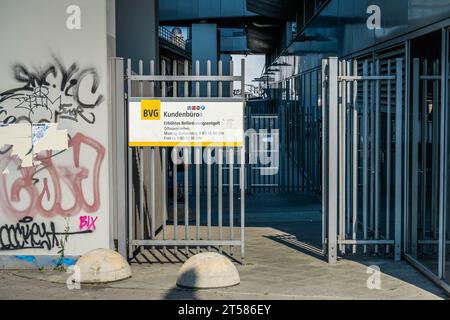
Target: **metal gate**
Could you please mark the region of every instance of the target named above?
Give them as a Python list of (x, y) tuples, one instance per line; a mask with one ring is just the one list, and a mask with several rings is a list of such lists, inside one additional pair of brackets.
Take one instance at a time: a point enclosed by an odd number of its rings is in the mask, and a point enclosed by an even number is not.
[[(155, 147), (129, 147), (127, 151), (128, 159), (127, 185), (128, 195), (127, 230), (126, 235), (129, 260), (137, 253), (149, 248), (152, 253), (158, 252), (164, 256), (182, 254), (186, 257), (202, 250), (216, 250), (233, 256), (233, 247), (239, 247), (242, 262), (245, 256), (245, 162), (246, 157), (245, 148), (225, 147), (175, 147), (171, 148)], [(218, 61), (218, 75), (212, 75), (211, 61), (207, 61), (206, 74), (200, 74), (200, 61), (195, 62), (195, 74), (190, 74), (190, 61), (175, 61), (169, 67), (163, 59), (161, 63), (161, 74), (155, 74), (155, 61), (150, 61), (148, 74), (144, 74), (144, 62), (139, 60), (139, 74), (132, 74), (132, 61), (128, 59), (126, 70), (127, 103), (154, 98), (164, 101), (196, 101), (200, 102), (229, 101), (244, 101), (244, 97), (233, 97), (233, 82), (240, 82), (242, 93), (245, 85), (245, 60), (241, 62), (241, 75), (233, 76), (233, 61), (230, 62), (231, 75), (224, 75), (222, 71), (222, 61)], [(174, 163), (173, 159), (183, 162)], [(171, 69), (171, 75), (165, 74)], [(213, 163), (212, 158), (218, 160)]]
[(402, 179), (404, 135), (403, 127), (404, 115), (404, 84), (403, 80), (404, 64), (402, 59), (389, 59), (341, 61), (332, 56), (322, 62), (323, 132), (322, 142), (323, 162), (323, 246), (327, 253), (329, 262), (334, 264), (338, 254), (359, 253), (389, 254), (392, 249), (396, 261), (400, 260), (401, 249), (402, 191), (404, 183)]
[(247, 146), (248, 157), (247, 180), (246, 184), (248, 193), (279, 192), (282, 186), (281, 182), (280, 165), (280, 132), (279, 115), (267, 113), (255, 113), (248, 112), (246, 117), (248, 141)]

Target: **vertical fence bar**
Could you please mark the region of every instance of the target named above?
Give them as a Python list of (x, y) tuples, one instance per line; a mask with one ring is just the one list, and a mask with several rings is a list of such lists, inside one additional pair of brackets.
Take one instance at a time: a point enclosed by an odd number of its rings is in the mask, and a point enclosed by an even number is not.
[[(155, 173), (155, 149), (154, 146), (151, 150), (151, 157), (150, 161), (151, 169), (151, 179), (152, 179), (150, 188), (152, 193), (151, 196), (151, 204), (152, 208), (151, 217), (151, 240), (155, 239), (156, 233), (156, 199)], [(165, 191), (166, 185), (165, 174), (164, 169), (165, 171), (165, 165), (163, 162), (163, 179), (162, 183), (163, 187), (163, 203), (162, 201), (163, 207), (163, 234), (165, 231), (165, 225), (166, 223), (165, 218), (166, 214), (165, 209), (166, 211)], [(155, 67), (154, 60), (150, 60), (150, 75), (154, 75)], [(150, 84), (150, 96), (153, 97), (154, 95), (154, 84), (153, 80)], [(155, 252), (155, 247), (152, 245), (152, 251)], [(164, 246), (163, 250), (166, 254), (166, 247)], [(163, 237), (166, 235), (164, 234)]]
[(339, 113), (338, 106), (338, 60), (335, 56), (331, 58), (329, 58), (329, 76), (328, 80), (329, 86), (329, 116), (328, 121), (329, 129), (328, 133), (329, 145), (329, 164), (328, 162), (329, 185), (328, 198), (329, 196), (328, 233), (328, 259), (329, 263), (337, 263), (337, 232), (338, 202), (338, 191), (339, 187), (338, 174), (339, 152), (338, 148), (339, 128), (338, 117)]
[[(167, 240), (167, 229), (166, 231), (167, 225), (166, 227), (167, 221), (167, 191), (166, 193), (167, 187), (167, 161), (166, 148), (162, 148), (162, 180), (163, 184), (162, 193), (163, 217), (163, 232), (162, 237), (163, 235), (163, 240)], [(165, 245), (163, 247), (163, 252), (165, 256), (167, 253), (167, 249)]]
[(447, 210), (447, 199), (448, 182), (447, 178), (448, 170), (448, 156), (447, 152), (448, 148), (448, 90), (448, 63), (448, 56), (449, 52), (448, 45), (448, 29), (444, 28), (442, 31), (442, 45), (441, 78), (441, 98), (440, 141), (440, 156), (439, 205), (439, 218), (438, 223), (439, 233), (438, 256), (438, 275), (441, 279), (445, 277), (446, 260), (445, 262), (446, 255), (445, 251), (446, 247), (446, 234), (445, 229)]
[[(178, 188), (177, 169), (179, 154), (178, 150), (175, 146), (172, 150), (172, 154), (171, 158), (172, 164), (173, 196), (173, 239), (177, 241), (178, 235), (178, 201), (177, 203), (178, 195)], [(161, 81), (161, 95), (163, 98), (166, 97), (167, 90), (166, 89), (167, 86), (165, 81)], [(164, 76), (166, 75), (166, 61), (163, 59), (161, 62), (161, 75)], [(178, 250), (177, 246), (174, 246), (174, 254), (176, 255), (178, 254)]]
[[(223, 189), (223, 149), (224, 148), (220, 147), (217, 149), (218, 153), (218, 157), (219, 161), (218, 166), (218, 216), (219, 236), (219, 240), (223, 240), (223, 216), (222, 218), (223, 211), (223, 193), (222, 195)], [(219, 246), (219, 252), (222, 253), (222, 246)]]
[[(201, 211), (200, 202), (201, 198), (200, 191), (201, 193), (200, 186), (201, 186), (200, 173), (201, 165), (200, 167), (201, 159), (201, 154), (202, 148), (198, 147), (195, 151), (196, 151), (196, 239), (199, 240), (200, 238), (200, 209)], [(195, 97), (200, 97), (200, 82), (196, 80), (195, 85)], [(200, 62), (196, 59), (195, 66), (195, 73), (198, 77), (200, 74)], [(197, 246), (197, 253), (200, 253), (200, 248), (201, 247)]]
[[(363, 234), (364, 240), (367, 240), (368, 233), (367, 226), (368, 200), (368, 110), (368, 80), (364, 80), (363, 85), (363, 164), (362, 168), (363, 178), (362, 188), (363, 198)], [(363, 64), (363, 75), (366, 76), (368, 75), (368, 62), (366, 59)], [(368, 246), (364, 245), (364, 254), (368, 253), (367, 252), (367, 247)]]
[[(196, 197), (196, 240), (200, 240), (200, 186), (200, 171), (201, 153), (201, 149), (202, 148), (199, 147), (195, 148), (195, 161), (196, 171), (195, 169), (196, 177), (195, 175), (196, 183), (195, 182), (196, 189), (196, 193), (195, 191)], [(197, 253), (201, 252), (200, 251), (200, 247), (198, 245), (197, 247)]]
[[(207, 76), (211, 76), (211, 70), (212, 72), (211, 65), (211, 60), (207, 60)], [(211, 81), (207, 81), (207, 96), (208, 98), (211, 97)]]
[[(240, 230), (241, 234), (240, 236), (241, 240), (241, 257), (242, 263), (244, 263), (245, 255), (245, 171), (246, 155), (245, 138), (245, 134), (244, 136), (243, 146), (241, 148), (240, 181), (240, 195), (241, 201), (240, 214), (241, 226)], [(243, 93), (242, 98), (245, 108), (245, 99), (246, 101), (245, 92), (245, 59), (241, 59), (241, 89)]]
[[(345, 197), (346, 201), (346, 208), (345, 215), (346, 219), (345, 230), (345, 237), (351, 233), (351, 225), (352, 203), (352, 191), (351, 187), (352, 181), (352, 141), (353, 143), (352, 130), (353, 125), (352, 116), (352, 111), (351, 107), (352, 103), (351, 97), (352, 93), (351, 88), (351, 81), (346, 84), (346, 99), (345, 108), (346, 128), (345, 132), (346, 136), (345, 143), (346, 141), (346, 157), (347, 161), (345, 161), (346, 171)], [(351, 75), (351, 61), (346, 61), (346, 75)]]
[[(175, 78), (178, 74), (178, 61), (176, 60), (175, 59), (172, 63), (172, 73)], [(173, 93), (173, 97), (177, 97), (178, 95), (178, 88), (177, 81), (173, 81), (172, 83)]]
[[(223, 149), (224, 148), (220, 147), (216, 149), (218, 160), (218, 180), (217, 184), (218, 190), (217, 188), (218, 204), (218, 220), (219, 236), (219, 240), (223, 241), (223, 216), (222, 218), (223, 210)], [(222, 60), (219, 60), (218, 67), (218, 75), (221, 76), (223, 75), (223, 65)], [(221, 97), (223, 96), (223, 89), (222, 80), (218, 84), (218, 96)], [(222, 246), (219, 246), (219, 252), (222, 253)]]
[[(346, 81), (339, 81), (340, 93), (341, 97), (340, 97), (338, 105), (339, 119), (339, 203), (339, 240), (345, 240), (345, 225), (346, 203), (346, 191), (345, 193), (346, 185), (346, 116), (347, 87)], [(346, 76), (346, 61), (344, 60), (339, 63), (340, 69), (340, 75)], [(341, 253), (345, 254), (346, 245), (342, 244), (340, 246)]]
[[(357, 227), (358, 205), (358, 142), (359, 138), (358, 129), (358, 108), (357, 104), (358, 88), (358, 82), (356, 79), (353, 83), (353, 107), (352, 111), (353, 123), (352, 128), (353, 132), (352, 155), (353, 172), (352, 174), (353, 178), (352, 185), (352, 211), (353, 215), (352, 220), (352, 239), (356, 240)], [(358, 76), (358, 65), (357, 60), (353, 60), (353, 70), (354, 76)], [(356, 251), (356, 245), (353, 245), (352, 251), (355, 255)]]
[[(379, 240), (379, 219), (380, 203), (379, 199), (380, 187), (380, 111), (380, 81), (378, 78), (375, 83), (375, 142), (375, 168), (374, 181), (374, 194), (374, 220), (375, 218), (374, 226), (375, 230), (374, 231), (375, 240)], [(375, 66), (375, 73), (377, 77), (380, 75), (380, 61), (376, 59)], [(378, 254), (379, 245), (375, 244), (375, 254)]]
[(322, 61), (322, 74), (321, 78), (322, 82), (322, 126), (322, 250), (324, 254), (326, 251), (326, 240), (328, 237), (327, 233), (328, 201), (328, 133), (328, 101), (327, 97), (328, 91), (328, 60), (324, 59)]
[[(133, 247), (132, 243), (134, 239), (133, 226), (134, 219), (133, 218), (134, 211), (133, 190), (133, 148), (129, 147), (127, 148), (128, 154), (128, 173), (128, 219), (128, 257), (130, 260), (133, 256)], [(129, 102), (132, 95), (132, 86), (130, 76), (131, 78), (131, 59), (127, 59), (127, 67), (126, 71), (127, 77), (127, 98)]]
[[(161, 95), (162, 97), (166, 97), (166, 83), (167, 82), (163, 81), (161, 83)], [(166, 61), (163, 59), (161, 62), (161, 74), (162, 76), (166, 75)]]
[[(211, 168), (211, 153), (212, 149), (210, 148), (206, 148), (207, 154), (207, 236), (208, 240), (211, 240), (211, 208), (212, 202), (211, 199), (212, 195)], [(210, 248), (208, 245), (208, 250), (210, 250)]]
[[(374, 216), (375, 194), (375, 132), (375, 81), (371, 79), (369, 83), (370, 89), (370, 102), (369, 106), (370, 110), (370, 148), (369, 152), (370, 168), (370, 177), (369, 184), (370, 182), (369, 193), (369, 229), (371, 233), (374, 231)], [(370, 75), (373, 77), (375, 74), (375, 67), (374, 62), (371, 62), (369, 67), (370, 71)]]
[[(154, 97), (155, 95), (155, 85), (154, 81), (151, 81), (150, 84), (150, 97)], [(155, 73), (155, 62), (156, 61), (152, 60), (150, 62), (150, 75), (154, 75)]]
[[(423, 87), (422, 88), (422, 131), (422, 145), (421, 143), (422, 149), (421, 151), (422, 155), (422, 178), (421, 197), (422, 201), (421, 214), (421, 239), (425, 239), (426, 223), (425, 219), (427, 211), (427, 161), (428, 129), (428, 103), (427, 99), (428, 91), (428, 83), (426, 79), (422, 83)], [(428, 74), (428, 65), (427, 60), (423, 60), (423, 74), (426, 75)]]
[(403, 88), (402, 84), (403, 80), (403, 63), (402, 59), (396, 59), (396, 117), (395, 140), (395, 145), (396, 149), (395, 154), (395, 244), (394, 249), (395, 257), (395, 261), (401, 261), (401, 232), (402, 200), (402, 134), (402, 123), (403, 111), (402, 113), (403, 101), (402, 96)]
[[(230, 235), (230, 239), (233, 240), (234, 238), (234, 219), (233, 215), (234, 205), (234, 182), (233, 178), (234, 162), (234, 153), (233, 148), (229, 148), (228, 152), (229, 156), (228, 160), (229, 166), (229, 177), (228, 181), (229, 189), (229, 217)], [(234, 247), (230, 246), (230, 254), (233, 254), (233, 248)]]
[[(436, 227), (437, 215), (439, 208), (438, 190), (439, 186), (439, 146), (437, 142), (439, 138), (440, 131), (439, 124), (439, 81), (436, 79), (433, 83), (433, 104), (432, 108), (433, 112), (432, 122), (433, 126), (432, 151), (432, 191), (431, 198), (432, 196), (431, 204), (432, 208), (431, 212), (430, 231), (432, 240), (437, 240), (437, 229)], [(439, 61), (434, 61), (433, 66), (433, 75), (439, 75)]]
[[(392, 130), (392, 121), (391, 98), (391, 80), (387, 80), (387, 122), (386, 145), (386, 239), (390, 239), (390, 218), (391, 196), (391, 152)], [(391, 60), (388, 60), (388, 76), (392, 75), (391, 74)], [(390, 246), (386, 244), (386, 253), (388, 254), (390, 250)]]
[[(413, 62), (412, 77), (413, 85), (412, 96), (413, 94), (412, 103), (412, 153), (411, 160), (412, 164), (411, 173), (411, 189), (412, 195), (419, 195), (418, 194), (418, 167), (419, 143), (418, 139), (420, 127), (419, 126), (419, 105), (420, 89), (419, 91), (420, 83), (420, 60), (414, 57)], [(418, 203), (419, 199), (417, 196), (413, 196), (411, 199), (411, 254), (415, 257), (417, 257), (417, 244), (418, 240), (417, 236), (418, 226)]]
[[(219, 60), (218, 63), (218, 75), (221, 76), (223, 75), (223, 65), (222, 60)], [(219, 81), (218, 84), (218, 97), (222, 97), (223, 95), (222, 91), (223, 89), (222, 81)]]
[[(195, 83), (195, 95), (196, 97), (200, 97), (200, 83), (201, 82), (197, 81)], [(197, 76), (200, 76), (200, 63), (197, 59), (196, 61), (195, 70), (197, 72), (195, 72)]]
[[(144, 147), (140, 147), (139, 150), (138, 165), (139, 163), (139, 201), (140, 229), (140, 235), (142, 240), (146, 239), (145, 238), (145, 226), (144, 203)], [(143, 98), (143, 82), (139, 80), (139, 96)], [(139, 59), (139, 75), (143, 75), (143, 61)], [(141, 252), (143, 252), (144, 246), (140, 246)]]
[[(245, 78), (242, 78), (240, 83), (241, 87), (242, 98), (245, 102)], [(241, 59), (241, 77), (245, 76), (245, 59)]]
[[(404, 98), (404, 141), (403, 146), (404, 150), (403, 153), (404, 157), (403, 178), (403, 229), (405, 231), (403, 234), (403, 242), (402, 244), (403, 248), (406, 248), (409, 241), (408, 236), (408, 232), (406, 232), (409, 228), (409, 209), (410, 191), (409, 187), (410, 179), (410, 154), (409, 150), (410, 136), (410, 128), (409, 124), (410, 118), (410, 86), (408, 82), (410, 79), (410, 59), (406, 59), (404, 64), (405, 75)], [(411, 46), (410, 41), (405, 41), (406, 51), (406, 57), (409, 57), (411, 53)]]
[[(174, 240), (177, 240), (178, 218), (178, 167), (177, 169), (178, 163), (178, 156), (179, 158), (178, 150), (175, 146), (172, 151), (173, 173), (173, 228), (173, 236)], [(174, 246), (174, 254), (177, 255), (178, 251), (177, 246)]]
[[(186, 81), (184, 83), (184, 97), (188, 97), (189, 95), (189, 83), (190, 82)], [(184, 74), (185, 76), (189, 75), (189, 64), (188, 60), (184, 60)]]
[[(233, 76), (234, 74), (234, 64), (233, 60), (230, 60), (229, 64), (230, 72), (230, 76)], [(234, 95), (234, 83), (232, 82), (230, 82), (229, 86), (230, 94), (229, 92), (230, 97), (233, 97)]]
[[(185, 239), (189, 241), (189, 171), (190, 153), (189, 148), (183, 148), (184, 170), (184, 205), (185, 235)], [(188, 246), (185, 247), (186, 255), (190, 254), (189, 253), (189, 249)]]
[[(245, 255), (245, 161), (245, 138), (244, 140), (244, 144), (241, 149), (241, 153), (240, 176), (240, 196), (241, 200), (240, 215), (241, 224), (240, 228), (241, 252), (241, 257), (242, 263), (244, 263)], [(245, 78), (243, 75), (243, 82)]]
[[(139, 75), (141, 75), (142, 76), (144, 72), (143, 60), (139, 60)], [(142, 97), (144, 96), (143, 91), (143, 85), (144, 85), (143, 81), (139, 81), (139, 96)]]
[(125, 87), (124, 58), (113, 58), (112, 62), (113, 66), (112, 73), (112, 85), (116, 88), (112, 95), (115, 109), (114, 112), (114, 122), (117, 127), (115, 131), (115, 140), (117, 143), (117, 147), (114, 153), (115, 158), (124, 160), (117, 164), (117, 172), (115, 181), (118, 185), (117, 192), (117, 233), (118, 241), (117, 248), (119, 253), (125, 258), (127, 258), (127, 194), (125, 191), (127, 186), (126, 181), (127, 173), (126, 160), (128, 148), (127, 127), (128, 129), (128, 106), (124, 99), (126, 95)]
[[(211, 148), (207, 148), (207, 234), (208, 240), (211, 240), (211, 208), (212, 200), (211, 202), (212, 193), (211, 166), (211, 154), (212, 150)], [(209, 80), (207, 83), (207, 98), (211, 97), (211, 83)], [(207, 75), (211, 77), (211, 62), (209, 59), (207, 62)], [(210, 247), (208, 247), (208, 250), (210, 250)]]
[[(151, 204), (151, 240), (155, 239), (155, 231), (156, 225), (155, 221), (156, 217), (156, 199), (155, 168), (155, 149), (153, 146), (150, 151), (151, 151)], [(152, 246), (152, 251), (154, 251), (156, 246)], [(164, 182), (163, 185), (164, 187)]]

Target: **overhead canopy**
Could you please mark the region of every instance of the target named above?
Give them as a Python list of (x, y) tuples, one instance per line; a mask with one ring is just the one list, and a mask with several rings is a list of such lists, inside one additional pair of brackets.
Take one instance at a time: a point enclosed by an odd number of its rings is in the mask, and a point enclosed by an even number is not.
[(276, 24), (270, 25), (256, 25), (252, 24), (247, 27), (247, 45), (249, 49), (256, 53), (269, 53), (276, 44), (279, 38), (279, 33), (280, 25)]
[(295, 21), (296, 17), (296, 13), (300, 3), (303, 3), (298, 0), (246, 0), (246, 4), (247, 10), (258, 14), (262, 16), (291, 21)]

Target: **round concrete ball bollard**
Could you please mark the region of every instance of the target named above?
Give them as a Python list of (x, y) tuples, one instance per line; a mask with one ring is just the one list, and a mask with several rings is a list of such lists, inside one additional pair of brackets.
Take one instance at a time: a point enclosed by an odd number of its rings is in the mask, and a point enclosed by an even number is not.
[(95, 249), (85, 254), (78, 259), (76, 266), (80, 268), (80, 283), (104, 283), (118, 281), (131, 277), (131, 270), (130, 266), (124, 257), (123, 257), (116, 251), (108, 249)]
[(212, 252), (205, 252), (193, 256), (186, 261), (178, 272), (177, 286), (184, 288), (198, 289), (219, 288), (234, 286), (240, 284), (240, 279), (238, 271), (234, 264), (226, 257), (220, 254)]

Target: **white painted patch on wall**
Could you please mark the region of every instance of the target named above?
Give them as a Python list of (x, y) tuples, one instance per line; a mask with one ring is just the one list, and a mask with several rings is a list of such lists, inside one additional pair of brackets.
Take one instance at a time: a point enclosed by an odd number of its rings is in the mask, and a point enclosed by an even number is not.
[[(68, 149), (68, 139), (67, 130), (58, 130), (58, 123), (35, 124), (23, 123), (0, 126), (0, 148), (7, 146), (12, 146), (11, 155), (13, 156), (17, 156), (18, 159), (22, 160), (21, 167), (32, 167), (34, 155), (46, 150), (53, 151), (62, 151)], [(2, 173), (5, 174), (9, 173), (6, 168)]]

